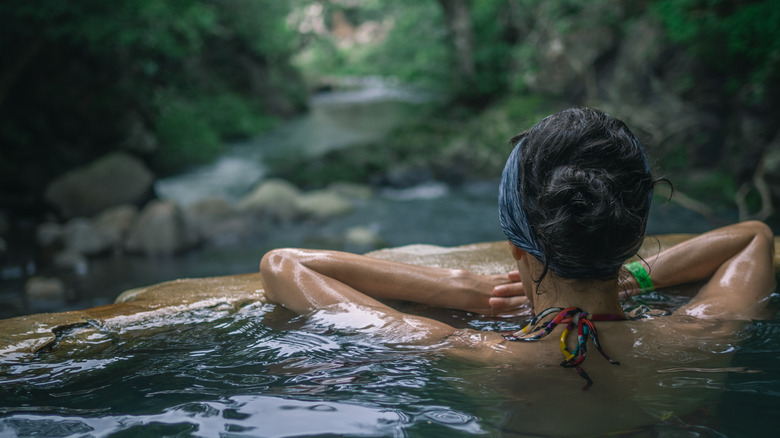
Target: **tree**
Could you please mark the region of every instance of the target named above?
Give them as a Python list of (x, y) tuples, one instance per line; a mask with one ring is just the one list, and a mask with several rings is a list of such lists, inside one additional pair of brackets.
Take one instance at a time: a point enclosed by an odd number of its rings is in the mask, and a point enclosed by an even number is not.
[(457, 87), (463, 90), (469, 89), (475, 80), (476, 70), (473, 56), (474, 48), (474, 34), (471, 19), (470, 5), (469, 0), (437, 0), (443, 11), (448, 31), (450, 44), (454, 50), (455, 65), (457, 74), (455, 82)]

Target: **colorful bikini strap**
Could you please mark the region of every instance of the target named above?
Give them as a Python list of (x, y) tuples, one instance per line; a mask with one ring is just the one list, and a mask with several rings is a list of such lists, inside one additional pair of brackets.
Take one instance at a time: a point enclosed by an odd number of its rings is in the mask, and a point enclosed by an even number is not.
[[(563, 323), (567, 324), (560, 338), (559, 347), (564, 356), (564, 361), (559, 365), (574, 368), (585, 379), (587, 383), (583, 390), (588, 389), (593, 383), (587, 374), (579, 365), (586, 359), (588, 339), (592, 339), (594, 345), (601, 355), (613, 365), (620, 365), (620, 363), (611, 359), (602, 348), (598, 338), (598, 334), (593, 321), (610, 321), (626, 319), (621, 316), (613, 314), (605, 314), (591, 315), (579, 308), (571, 307), (565, 308), (553, 307), (544, 310), (534, 317), (528, 325), (516, 332), (502, 335), (508, 340), (531, 342), (540, 340), (554, 330), (558, 325)], [(577, 346), (573, 352), (568, 351), (565, 340), (573, 327), (577, 327)], [(557, 314), (547, 324), (539, 324), (540, 321), (557, 312)]]

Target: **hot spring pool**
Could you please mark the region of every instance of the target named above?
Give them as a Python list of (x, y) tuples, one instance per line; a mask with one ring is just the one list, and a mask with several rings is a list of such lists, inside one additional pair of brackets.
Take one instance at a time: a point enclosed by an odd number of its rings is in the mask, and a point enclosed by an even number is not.
[[(126, 326), (120, 338), (108, 333), (88, 339), (89, 354), (40, 352), (32, 360), (21, 362), (5, 359), (0, 364), (0, 435), (45, 437), (256, 436), (396, 436), (411, 437), (504, 436), (536, 436), (544, 418), (536, 413), (533, 400), (506, 367), (486, 368), (459, 363), (426, 349), (390, 345), (365, 334), (338, 330), (324, 322), (299, 317), (278, 306), (257, 303), (243, 307), (237, 312), (192, 312), (160, 325)], [(618, 411), (610, 408), (588, 420), (606, 433), (628, 436), (765, 436), (776, 433), (776, 416), (780, 409), (780, 302), (776, 293), (772, 298), (773, 318), (748, 324), (738, 336), (739, 344), (721, 346), (712, 355), (718, 359), (733, 354), (731, 363), (676, 370), (656, 375), (664, 402), (672, 405), (693, 395), (708, 402), (682, 415), (651, 413), (656, 419), (643, 426), (622, 428)], [(464, 312), (422, 309), (426, 314), (458, 326), (489, 330), (513, 330), (522, 321), (481, 318)], [(546, 394), (559, 400), (558, 409), (579, 409), (578, 402), (567, 402), (566, 394)], [(666, 295), (646, 298), (656, 305), (675, 305)], [(581, 424), (563, 425), (576, 437)], [(572, 389), (572, 397), (584, 397), (578, 387)], [(407, 311), (422, 310), (407, 304)]]

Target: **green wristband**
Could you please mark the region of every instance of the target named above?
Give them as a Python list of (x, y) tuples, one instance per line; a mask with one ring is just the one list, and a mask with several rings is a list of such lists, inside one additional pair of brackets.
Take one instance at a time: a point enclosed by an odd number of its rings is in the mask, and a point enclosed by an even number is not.
[(654, 291), (654, 287), (651, 279), (643, 264), (639, 261), (635, 261), (628, 263), (624, 266), (632, 275), (636, 280), (642, 292), (650, 292)]

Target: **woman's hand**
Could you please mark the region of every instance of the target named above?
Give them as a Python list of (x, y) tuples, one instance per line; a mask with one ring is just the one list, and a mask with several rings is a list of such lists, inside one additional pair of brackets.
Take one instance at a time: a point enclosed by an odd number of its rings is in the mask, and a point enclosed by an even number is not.
[(523, 312), (528, 303), (528, 299), (525, 295), (524, 287), (522, 281), (519, 271), (512, 271), (505, 275), (507, 282), (494, 286), (492, 292), (493, 296), (488, 300), (491, 309), (503, 315), (510, 315)]

